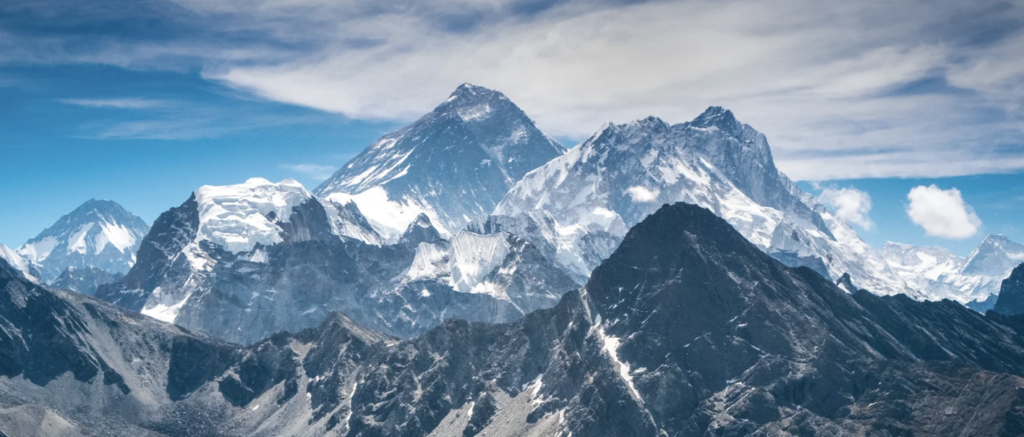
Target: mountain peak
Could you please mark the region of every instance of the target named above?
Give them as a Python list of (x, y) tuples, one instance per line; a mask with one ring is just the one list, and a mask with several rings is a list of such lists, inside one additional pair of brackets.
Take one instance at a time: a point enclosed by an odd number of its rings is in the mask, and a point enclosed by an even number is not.
[(18, 253), (38, 268), (44, 281), (53, 280), (68, 267), (95, 267), (111, 272), (126, 272), (134, 262), (134, 252), (149, 229), (145, 221), (126, 210), (119, 203), (109, 200), (89, 199), (61, 218), (19, 248)]
[(195, 200), (198, 205), (199, 224), (198, 239), (213, 242), (234, 253), (247, 252), (253, 249), (256, 244), (271, 245), (283, 241), (280, 228), (275, 222), (289, 222), (293, 209), (305, 203), (314, 196), (301, 185), (292, 179), (285, 179), (278, 183), (274, 183), (262, 178), (251, 178), (241, 184), (220, 186), (205, 185), (195, 191)]
[(356, 203), (363, 214), (385, 240), (395, 242), (420, 213), (426, 213), (434, 227), (443, 235), (452, 235), (473, 219), (490, 213), (512, 185), (526, 174), (565, 152), (564, 147), (541, 131), (527, 115), (501, 92), (468, 83), (459, 86), (448, 99), (410, 125), (384, 136), (357, 156), (316, 189), (317, 196)]
[(126, 215), (130, 214), (123, 206), (113, 200), (99, 199), (91, 198), (80, 205), (67, 215), (70, 218), (79, 220), (86, 219), (89, 215), (97, 213), (100, 214), (122, 214)]
[(493, 97), (506, 98), (501, 92), (488, 88), (470, 83), (467, 82), (460, 85), (454, 90), (450, 96), (449, 100), (456, 98), (491, 98)]
[(453, 117), (464, 122), (479, 122), (487, 120), (498, 113), (507, 113), (514, 114), (513, 117), (526, 117), (522, 111), (502, 93), (498, 91), (468, 83), (465, 83), (456, 88), (447, 99), (435, 108), (433, 120), (443, 120), (449, 117)]
[(641, 127), (647, 129), (667, 129), (670, 125), (660, 118), (653, 115), (649, 115), (649, 116), (635, 121), (629, 124)]
[(689, 123), (690, 126), (701, 128), (705, 128), (716, 127), (724, 131), (731, 133), (738, 133), (742, 131), (743, 126), (735, 117), (731, 111), (720, 106), (710, 106), (704, 112)]
[(981, 245), (990, 244), (1012, 243), (1014, 242), (1004, 235), (998, 234), (988, 234), (982, 241)]

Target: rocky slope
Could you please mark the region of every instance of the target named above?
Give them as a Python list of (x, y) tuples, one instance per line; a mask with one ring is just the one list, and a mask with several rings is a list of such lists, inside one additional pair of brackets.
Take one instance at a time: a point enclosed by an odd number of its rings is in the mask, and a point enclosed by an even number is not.
[(148, 232), (149, 228), (145, 221), (129, 212), (114, 201), (93, 199), (84, 203), (17, 249), (22, 256), (38, 270), (40, 279), (47, 282), (53, 281), (68, 267), (94, 267), (112, 273), (126, 273), (135, 262), (135, 254), (143, 238)]
[(97, 288), (101, 285), (113, 283), (118, 281), (125, 275), (118, 273), (112, 273), (93, 267), (87, 267), (81, 268), (69, 267), (49, 285), (55, 288), (69, 290), (78, 292), (87, 295), (94, 295)]
[(993, 310), (998, 313), (1009, 316), (1024, 314), (1024, 264), (1020, 264), (1014, 269), (1009, 277), (1002, 281), (998, 298), (994, 305)]
[[(518, 435), (656, 436), (661, 435), (1019, 435), (1024, 429), (1024, 346), (1020, 321), (993, 313), (986, 317), (952, 302), (918, 302), (903, 296), (882, 297), (863, 291), (848, 293), (807, 268), (788, 268), (771, 258), (710, 211), (680, 203), (661, 208), (630, 231), (615, 252), (595, 270), (586, 288), (566, 294), (557, 305), (504, 325), (451, 320), (417, 338), (398, 342), (359, 328), (344, 317), (334, 315), (318, 327), (295, 335), (278, 335), (243, 349), (130, 315), (90, 299), (37, 288), (0, 269), (0, 313), (4, 335), (0, 350), (19, 359), (5, 361), (0, 387), (2, 413), (23, 419), (0, 422), (3, 433), (43, 415), (54, 426), (70, 426), (85, 434), (100, 430), (107, 435), (345, 435), (349, 436)], [(94, 407), (81, 409), (80, 391), (91, 394)]]
[(331, 201), (356, 203), (379, 234), (387, 241), (394, 242), (420, 214), (425, 214), (445, 238), (455, 234), (470, 220), (490, 213), (512, 185), (528, 172), (565, 152), (562, 146), (539, 130), (526, 114), (500, 92), (464, 83), (456, 89), (447, 100), (413, 124), (384, 136), (352, 160), (315, 190), (317, 196)]
[(765, 135), (738, 121), (730, 111), (713, 106), (692, 121), (673, 125), (652, 117), (621, 125), (607, 124), (586, 141), (524, 177), (499, 204), (488, 224), (478, 226), (508, 230), (532, 241), (536, 245), (554, 248), (554, 258), (579, 277), (586, 277), (598, 262), (610, 254), (627, 230), (666, 203), (682, 201), (707, 207), (730, 223), (755, 245), (791, 266), (807, 265), (831, 280), (849, 272), (857, 283), (878, 294), (913, 293), (896, 273), (889, 269), (880, 253), (862, 241), (848, 224), (836, 218), (803, 192), (775, 167)]
[(96, 296), (132, 310), (227, 340), (248, 344), (283, 330), (296, 331), (318, 325), (331, 311), (342, 311), (364, 326), (404, 338), (420, 334), (451, 317), (493, 322), (512, 321), (535, 309), (553, 306), (563, 293), (579, 285), (547, 261), (530, 243), (507, 234), (483, 235), (470, 232), (459, 233), (450, 241), (443, 240), (424, 214), (394, 244), (378, 245), (352, 236), (374, 236), (354, 204), (339, 205), (321, 201), (292, 180), (276, 184), (257, 178), (238, 185), (200, 188), (186, 203), (161, 215), (142, 244), (136, 265), (120, 282), (99, 288)]

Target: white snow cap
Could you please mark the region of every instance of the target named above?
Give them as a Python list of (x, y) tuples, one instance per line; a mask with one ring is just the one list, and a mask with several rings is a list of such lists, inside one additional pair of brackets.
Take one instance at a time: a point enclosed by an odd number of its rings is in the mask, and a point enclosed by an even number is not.
[(4, 244), (0, 243), (0, 259), (4, 259), (12, 267), (31, 279), (36, 280), (29, 274), (29, 264), (27, 260), (19, 254)]
[(300, 183), (292, 179), (286, 179), (276, 184), (262, 178), (251, 178), (242, 184), (222, 186), (204, 186), (195, 191), (200, 223), (196, 240), (205, 240), (218, 244), (226, 250), (236, 253), (250, 251), (258, 244), (269, 245), (282, 242), (281, 229), (266, 216), (273, 212), (276, 217), (275, 221), (288, 222), (293, 208), (313, 197)]

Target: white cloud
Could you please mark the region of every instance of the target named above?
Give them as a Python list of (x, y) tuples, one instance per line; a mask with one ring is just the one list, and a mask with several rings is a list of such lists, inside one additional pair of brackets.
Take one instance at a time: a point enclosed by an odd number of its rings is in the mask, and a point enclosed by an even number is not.
[(857, 225), (866, 230), (870, 230), (874, 228), (874, 224), (869, 216), (872, 206), (871, 197), (867, 192), (859, 190), (855, 188), (824, 188), (818, 198), (820, 202), (835, 211), (836, 216), (849, 222)]
[(907, 214), (914, 223), (922, 227), (927, 235), (950, 239), (963, 239), (975, 235), (978, 231), (982, 223), (971, 206), (963, 200), (960, 191), (955, 188), (943, 190), (935, 185), (928, 186), (918, 186), (910, 190), (907, 197), (910, 202), (907, 207)]
[(657, 189), (653, 190), (640, 186), (632, 186), (627, 189), (626, 192), (631, 197), (634, 202), (651, 202), (655, 201), (660, 193)]
[(281, 167), (285, 169), (305, 174), (311, 178), (321, 180), (325, 180), (340, 168), (339, 166), (326, 165), (306, 163), (300, 164), (282, 164)]
[(769, 137), (779, 168), (797, 180), (902, 176), (945, 176), (1024, 169), (1024, 150), (1015, 147), (1024, 128), (1019, 103), (1024, 96), (1024, 4), (933, 0), (832, 2), (825, 6), (812, 0), (707, 0), (632, 2), (565, 0), (551, 2), (554, 6), (527, 14), (513, 12), (525, 2), (510, 0), (397, 0), (390, 2), (303, 0), (171, 0), (188, 11), (181, 20), (212, 20), (217, 25), (188, 26), (229, 35), (191, 35), (169, 42), (110, 37), (84, 44), (65, 44), (58, 38), (32, 38), (0, 33), (0, 62), (74, 62), (189, 71), (197, 63), (206, 77), (272, 100), (321, 109), (360, 119), (410, 120), (427, 112), (460, 83), (469, 81), (504, 91), (551, 135), (584, 138), (606, 120), (623, 122), (654, 114), (674, 123), (691, 119), (709, 105), (723, 105)]

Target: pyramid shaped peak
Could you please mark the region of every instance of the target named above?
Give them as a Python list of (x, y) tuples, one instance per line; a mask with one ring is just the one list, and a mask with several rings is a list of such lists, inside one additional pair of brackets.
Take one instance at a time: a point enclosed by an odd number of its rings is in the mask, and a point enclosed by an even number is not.
[(498, 98), (507, 100), (507, 98), (499, 91), (470, 83), (467, 82), (460, 85), (452, 92), (449, 98), (446, 102), (450, 102), (460, 100), (474, 100)]
[(119, 210), (123, 210), (123, 206), (112, 200), (91, 198), (80, 205), (76, 210), (90, 210), (94, 209), (107, 210), (112, 209)]
[(720, 106), (711, 106), (688, 124), (692, 126), (702, 128), (716, 127), (729, 132), (738, 132), (742, 129), (742, 125), (735, 117), (733, 112)]
[(1009, 238), (1001, 234), (988, 234), (983, 240), (981, 244), (985, 244), (987, 243), (991, 244), (1008, 242), (1013, 243)]

